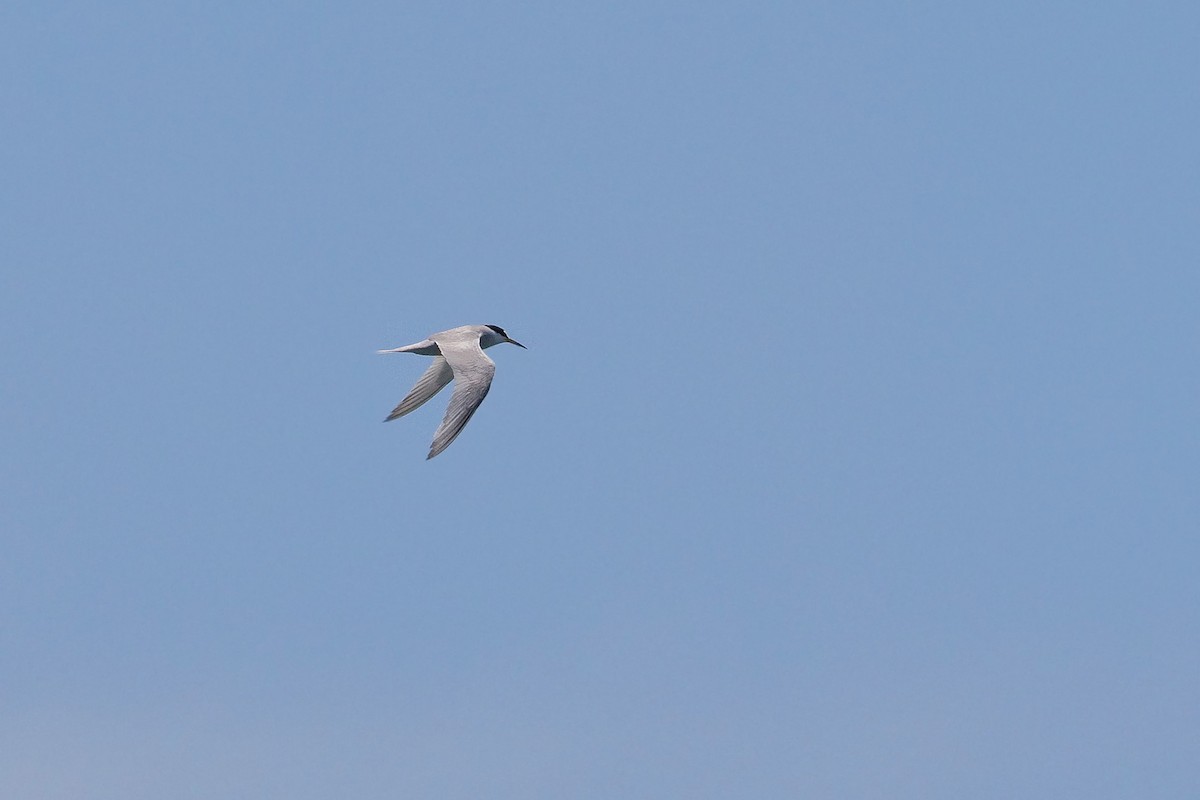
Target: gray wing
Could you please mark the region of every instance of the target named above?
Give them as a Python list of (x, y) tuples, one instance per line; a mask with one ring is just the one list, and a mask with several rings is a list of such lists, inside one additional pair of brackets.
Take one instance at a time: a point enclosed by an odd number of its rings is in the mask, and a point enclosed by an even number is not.
[(454, 376), (453, 371), (444, 357), (437, 356), (406, 397), (394, 408), (385, 421), (390, 421), (405, 415), (418, 408), (434, 396), (451, 381)]
[(454, 390), (443, 421), (435, 433), (427, 459), (433, 458), (447, 448), (461, 432), (488, 393), (494, 375), (495, 365), (484, 353), (476, 336), (470, 340), (452, 343), (439, 341), (443, 356), (454, 374)]

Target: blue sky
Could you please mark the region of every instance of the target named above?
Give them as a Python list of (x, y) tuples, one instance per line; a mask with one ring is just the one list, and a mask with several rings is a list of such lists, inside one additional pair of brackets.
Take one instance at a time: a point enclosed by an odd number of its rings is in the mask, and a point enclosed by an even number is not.
[[(726, 798), (1180, 798), (1200, 793), (1200, 589), (1197, 584), (1200, 243), (1200, 13), (1190, 4), (485, 3), (195, 4), (10, 3), (0, 13), (3, 209), (0, 219), (0, 536), (0, 795), (44, 798)], [(496, 348), (497, 377), (485, 405), (446, 454), (423, 460), (443, 404), (380, 424), (428, 362), (373, 353), (466, 323), (499, 323), (530, 349)]]

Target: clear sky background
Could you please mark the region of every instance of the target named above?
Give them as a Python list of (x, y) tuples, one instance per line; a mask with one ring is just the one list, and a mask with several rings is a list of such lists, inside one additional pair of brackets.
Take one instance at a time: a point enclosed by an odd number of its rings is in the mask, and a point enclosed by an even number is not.
[[(197, 798), (1143, 798), (1200, 796), (1200, 434), (1200, 11), (1194, 3), (489, 2), (248, 3), (13, 2), (0, 9), (0, 368), (0, 797), (54, 800)], [(466, 323), (498, 323), (530, 348), (496, 347), (493, 391), (462, 436), (437, 460), (423, 460), (446, 397), (387, 426), (381, 423), (429, 361), (373, 354)]]

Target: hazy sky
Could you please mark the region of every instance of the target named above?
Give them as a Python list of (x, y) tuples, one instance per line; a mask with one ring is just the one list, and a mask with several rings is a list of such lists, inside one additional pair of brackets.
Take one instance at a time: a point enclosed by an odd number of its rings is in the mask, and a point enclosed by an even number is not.
[[(1200, 796), (1200, 424), (1200, 11), (1194, 3), (251, 3), (13, 2), (0, 9), (0, 417), (0, 797), (46, 800), (200, 798), (864, 798), (1176, 798)], [(530, 348), (496, 347), (493, 391), (462, 436), (437, 460), (423, 460), (446, 399), (382, 425), (429, 361), (374, 353), (468, 322), (499, 324)]]

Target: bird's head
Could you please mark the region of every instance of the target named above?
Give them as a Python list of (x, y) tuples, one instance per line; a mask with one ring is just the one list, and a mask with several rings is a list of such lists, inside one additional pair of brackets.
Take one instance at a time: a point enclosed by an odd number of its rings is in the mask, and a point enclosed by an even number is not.
[(481, 347), (486, 348), (501, 343), (510, 343), (526, 349), (524, 345), (509, 337), (505, 331), (500, 327), (495, 325), (485, 325), (484, 330), (481, 336)]

